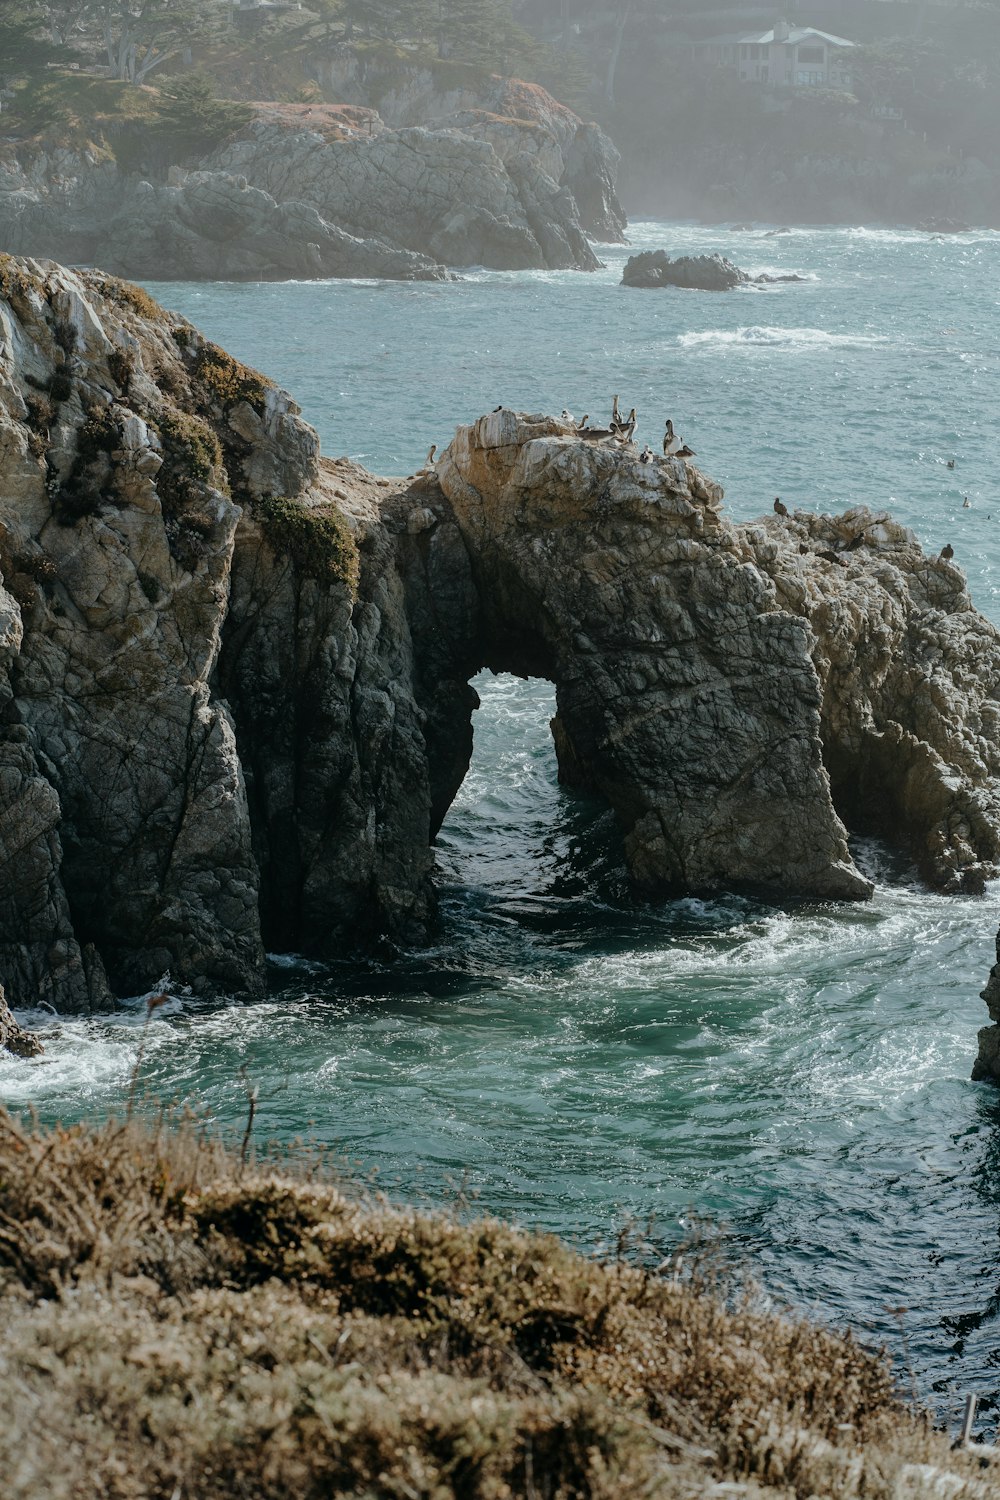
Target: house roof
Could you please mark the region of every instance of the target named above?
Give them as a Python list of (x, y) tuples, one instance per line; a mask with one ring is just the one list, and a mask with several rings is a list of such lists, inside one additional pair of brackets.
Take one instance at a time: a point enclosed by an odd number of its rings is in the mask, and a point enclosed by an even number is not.
[[(849, 40), (811, 27), (793, 27), (786, 38), (780, 39), (790, 45), (795, 45), (816, 38), (836, 47), (853, 47), (855, 44)], [(773, 28), (761, 33), (744, 34), (739, 37), (740, 43), (753, 43), (764, 45), (776, 42), (775, 32)]]

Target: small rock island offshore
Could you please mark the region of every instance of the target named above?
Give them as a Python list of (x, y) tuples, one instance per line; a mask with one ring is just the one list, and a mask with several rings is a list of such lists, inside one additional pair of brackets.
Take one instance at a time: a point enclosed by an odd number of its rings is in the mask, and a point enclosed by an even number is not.
[[(851, 857), (845, 825), (882, 831), (907, 844), (924, 878), (942, 891), (978, 890), (1000, 867), (1000, 633), (972, 607), (961, 572), (946, 556), (930, 557), (890, 516), (857, 509), (832, 517), (799, 511), (736, 525), (722, 514), (722, 490), (682, 456), (643, 456), (631, 442), (589, 442), (571, 420), (500, 409), (459, 430), (438, 462), (407, 482), (375, 478), (347, 459), (325, 460), (292, 399), (126, 281), (0, 256), (0, 537), (3, 724), (0, 730), (0, 977), (12, 1003), (86, 1012), (153, 985), (164, 970), (200, 992), (263, 993), (265, 948), (334, 958), (380, 938), (418, 943), (432, 923), (431, 844), (470, 763), (475, 674), (484, 667), (552, 680), (558, 705), (553, 731), (562, 780), (605, 796), (623, 828), (625, 858), (636, 889), (652, 895), (739, 887), (781, 898), (866, 899), (872, 888)], [(985, 1033), (981, 1068), (996, 1073), (993, 1027)]]

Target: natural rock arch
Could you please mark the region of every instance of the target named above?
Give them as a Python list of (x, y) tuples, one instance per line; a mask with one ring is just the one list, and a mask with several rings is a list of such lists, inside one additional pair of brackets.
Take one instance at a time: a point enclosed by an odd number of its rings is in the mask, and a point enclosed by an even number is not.
[(960, 571), (887, 518), (851, 510), (836, 518), (802, 512), (737, 526), (722, 518), (720, 489), (680, 458), (643, 464), (629, 447), (593, 445), (566, 422), (500, 410), (458, 431), (435, 471), (406, 484), (377, 479), (347, 460), (324, 460), (292, 400), (133, 287), (102, 275), (5, 258), (0, 270), (0, 977), (12, 1002), (88, 1010), (122, 994), (157, 984), (168, 966), (175, 985), (260, 995), (267, 947), (338, 959), (373, 941), (420, 942), (433, 914), (431, 841), (469, 766), (474, 675), (482, 666), (551, 678), (557, 689), (555, 740), (563, 777), (601, 793), (618, 813), (632, 877), (654, 892), (748, 885), (781, 896), (862, 898), (871, 888), (852, 862), (838, 809), (884, 814), (940, 889), (974, 888), (1000, 865), (1000, 635), (971, 605)]
[(407, 531), (399, 546), (427, 737), (435, 830), (466, 770), (471, 747), (469, 677), (482, 666), (553, 680), (558, 705), (553, 730), (562, 779), (605, 795), (623, 824), (628, 868), (638, 885), (661, 892), (741, 886), (788, 897), (859, 899), (872, 887), (853, 863), (839, 810), (906, 838), (927, 879), (945, 889), (976, 888), (1000, 856), (995, 671), (1000, 662), (997, 632), (972, 609), (960, 573), (943, 560), (927, 559), (906, 529), (863, 510), (832, 518), (803, 513), (738, 527), (722, 519), (720, 488), (679, 458), (644, 464), (628, 452), (583, 441), (563, 421), (500, 410), (458, 431), (430, 483), (396, 500)]

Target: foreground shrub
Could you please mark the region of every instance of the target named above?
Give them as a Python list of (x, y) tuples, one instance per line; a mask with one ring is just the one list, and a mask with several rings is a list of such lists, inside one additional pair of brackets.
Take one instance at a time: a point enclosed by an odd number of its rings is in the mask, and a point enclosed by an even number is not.
[(897, 1400), (886, 1362), (846, 1337), (739, 1302), (730, 1306), (710, 1287), (586, 1259), (551, 1237), (527, 1234), (490, 1219), (467, 1224), (346, 1193), (305, 1157), (261, 1167), (229, 1154), (190, 1123), (156, 1130), (131, 1122), (40, 1132), (0, 1112), (0, 1379), (6, 1400), (0, 1454), (6, 1500), (191, 1496), (191, 1500), (318, 1500), (322, 1497), (432, 1497), (436, 1500), (563, 1500), (723, 1494), (869, 1497), (996, 1494), (996, 1481)]

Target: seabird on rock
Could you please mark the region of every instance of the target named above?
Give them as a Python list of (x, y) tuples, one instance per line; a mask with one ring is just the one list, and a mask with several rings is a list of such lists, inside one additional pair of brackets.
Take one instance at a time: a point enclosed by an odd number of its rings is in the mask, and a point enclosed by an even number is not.
[(787, 508), (783, 503), (779, 497), (775, 497), (773, 507), (775, 514), (781, 517), (787, 517), (789, 513)]
[(663, 441), (663, 451), (666, 456), (675, 456), (682, 445), (681, 439), (675, 434), (672, 419), (667, 418), (665, 425), (666, 430)]
[(626, 442), (631, 442), (636, 426), (636, 409), (632, 408), (627, 419), (616, 423), (612, 423), (612, 428), (616, 433), (619, 439)]
[(621, 423), (621, 419), (619, 407), (619, 397), (617, 393), (613, 397), (613, 409), (610, 424), (613, 427)]
[(589, 414), (585, 414), (577, 425), (576, 423), (578, 433), (585, 429), (589, 418)]
[(502, 405), (498, 405), (494, 410), (494, 414), (503, 410), (504, 409)]
[(432, 444), (429, 449), (425, 462), (425, 469), (433, 468), (435, 463), (436, 448), (436, 444)]
[(847, 542), (843, 550), (848, 551), (855, 550), (865, 543), (867, 539), (863, 530)]
[(653, 454), (651, 449), (647, 443), (639, 456), (639, 461), (645, 464), (652, 462)]
[(950, 543), (946, 543), (939, 555), (939, 560), (951, 561), (954, 556), (954, 550)]
[(566, 409), (564, 408), (561, 413), (561, 420), (575, 425), (575, 420), (571, 413)]
[(677, 450), (676, 456), (685, 459), (696, 456), (696, 451), (691, 449), (688, 445), (684, 444)]

